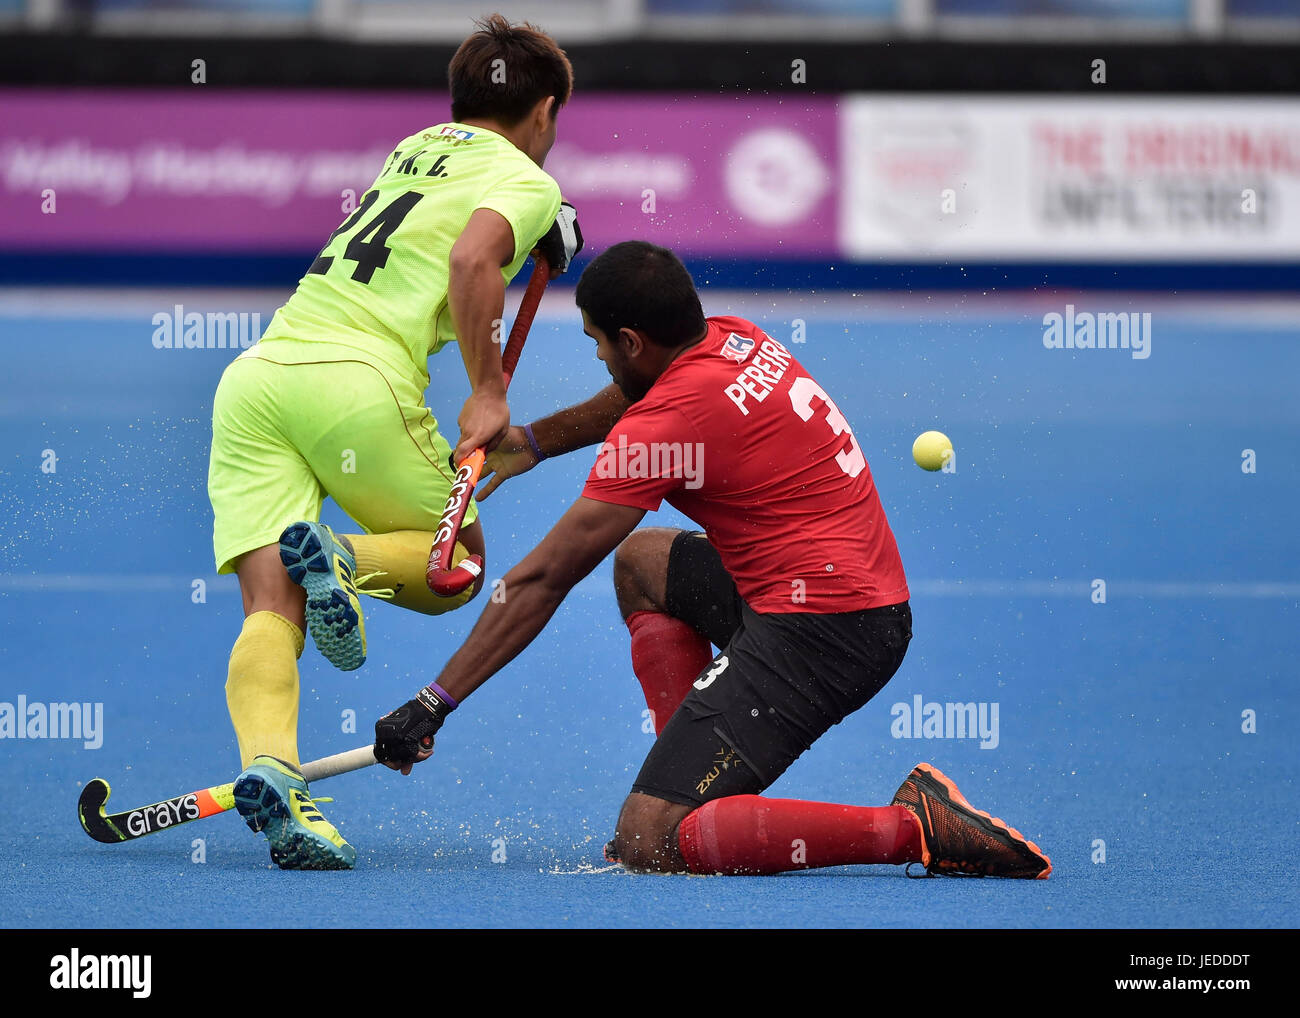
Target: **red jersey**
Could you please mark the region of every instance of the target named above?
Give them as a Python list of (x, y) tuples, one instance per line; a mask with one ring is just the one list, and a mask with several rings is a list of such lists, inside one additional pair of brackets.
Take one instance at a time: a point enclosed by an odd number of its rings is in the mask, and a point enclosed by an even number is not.
[(583, 492), (587, 498), (653, 511), (665, 500), (702, 527), (745, 600), (756, 613), (841, 613), (900, 603), (909, 597), (901, 559), (860, 446), (833, 401), (784, 346), (744, 319), (712, 316), (704, 340), (675, 358), (642, 399), (630, 407), (604, 441)]

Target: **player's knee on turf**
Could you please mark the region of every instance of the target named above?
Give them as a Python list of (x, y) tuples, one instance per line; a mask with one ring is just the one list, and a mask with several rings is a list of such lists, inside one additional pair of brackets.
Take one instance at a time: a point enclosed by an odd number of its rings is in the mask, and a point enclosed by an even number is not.
[(669, 556), (673, 542), (680, 531), (672, 528), (640, 528), (623, 540), (615, 551), (613, 572), (616, 597), (622, 616), (626, 618), (638, 611), (666, 612), (666, 589)]
[(644, 794), (633, 792), (626, 800), (620, 814), (614, 838), (614, 851), (620, 863), (630, 870), (661, 873), (686, 872), (687, 868), (677, 846), (677, 829), (682, 819), (692, 811), (693, 807), (685, 806)]

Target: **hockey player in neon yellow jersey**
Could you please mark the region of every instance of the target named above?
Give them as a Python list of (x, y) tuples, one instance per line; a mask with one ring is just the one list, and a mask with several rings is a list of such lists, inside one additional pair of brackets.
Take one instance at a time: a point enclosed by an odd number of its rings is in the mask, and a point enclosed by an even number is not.
[[(539, 246), (558, 275), (582, 244), (575, 218), (542, 165), (555, 140), (558, 110), (572, 94), (569, 60), (548, 35), (494, 14), (463, 43), (449, 65), (453, 120), (420, 130), (398, 143), (360, 202), (333, 233), (257, 344), (229, 365), (215, 394), (208, 488), (214, 512), (214, 550), (218, 572), (238, 574), (246, 619), (230, 656), (226, 695), (244, 769), (235, 785), (236, 805), (251, 829), (267, 834), (273, 859), (283, 868), (351, 868), (356, 853), (320, 811), (300, 773), (297, 740), (298, 660), (309, 629), (317, 648), (340, 669), (359, 668), (367, 653), (360, 595), (371, 595), (428, 615), (454, 609), (473, 597), (479, 585), (454, 598), (440, 598), (423, 581), (427, 556), (452, 480), (449, 445), (424, 401), (428, 356), (457, 341), (472, 390), (459, 415), (457, 462), (477, 446), (495, 447), (510, 425), (498, 346), (506, 285)], [(338, 536), (318, 520), (328, 494), (365, 532)], [(471, 504), (455, 557), (484, 553), (483, 531)]]

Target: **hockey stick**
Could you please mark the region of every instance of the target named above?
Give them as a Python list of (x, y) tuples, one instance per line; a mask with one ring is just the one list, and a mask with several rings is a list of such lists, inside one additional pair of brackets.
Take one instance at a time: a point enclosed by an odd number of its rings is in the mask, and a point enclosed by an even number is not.
[[(469, 555), (453, 567), (451, 559), (470, 499), (481, 474), (486, 456), (486, 448), (480, 447), (472, 451), (459, 465), (435, 535), (426, 570), (426, 580), (430, 589), (441, 596), (454, 596), (469, 587), (481, 575), (483, 564), (480, 555)], [(550, 278), (550, 265), (544, 257), (537, 254), (533, 272), (522, 299), (502, 357), (502, 366), (505, 384), (508, 388), (539, 304)]]
[[(96, 778), (86, 784), (79, 798), (78, 809), (81, 825), (89, 836), (102, 843), (113, 844), (132, 840), (175, 826), (227, 811), (234, 807), (234, 782), (207, 788), (125, 812), (107, 814), (104, 808), (112, 789), (104, 779)], [(306, 763), (300, 768), (309, 783), (376, 764), (371, 744), (359, 748)]]

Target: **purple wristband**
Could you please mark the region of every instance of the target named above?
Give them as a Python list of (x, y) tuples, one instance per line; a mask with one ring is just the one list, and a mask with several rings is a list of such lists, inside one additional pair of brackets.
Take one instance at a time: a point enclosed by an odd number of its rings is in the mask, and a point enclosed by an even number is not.
[(539, 462), (547, 458), (540, 448), (534, 436), (532, 424), (531, 423), (524, 426), (524, 431), (530, 447)]
[(437, 695), (447, 706), (451, 710), (457, 709), (458, 702), (453, 698), (439, 685), (435, 682), (430, 682), (427, 688)]

